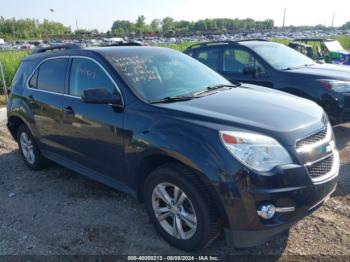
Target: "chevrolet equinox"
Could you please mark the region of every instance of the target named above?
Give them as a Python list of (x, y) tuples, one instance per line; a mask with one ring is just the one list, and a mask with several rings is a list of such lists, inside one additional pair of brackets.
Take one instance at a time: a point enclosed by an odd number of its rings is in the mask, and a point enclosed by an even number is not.
[(283, 231), (322, 205), (336, 188), (339, 165), (339, 156), (335, 144), (332, 128), (322, 108), (311, 101), (268, 88), (247, 84), (231, 83), (208, 67), (186, 55), (170, 49), (138, 46), (128, 46), (81, 49), (73, 45), (40, 49), (24, 58), (18, 68), (9, 91), (8, 112), (8, 128), (18, 145), (24, 162), (30, 169), (37, 170), (44, 168), (51, 161), (112, 187), (130, 194), (144, 203), (154, 227), (165, 240), (177, 248), (189, 251), (202, 249), (208, 245), (224, 231), (228, 244), (235, 247), (247, 247), (260, 244)]

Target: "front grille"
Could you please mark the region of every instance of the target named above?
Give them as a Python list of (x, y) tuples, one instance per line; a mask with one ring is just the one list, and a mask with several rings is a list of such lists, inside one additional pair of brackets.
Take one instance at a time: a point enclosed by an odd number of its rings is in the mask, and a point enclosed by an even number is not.
[(324, 129), (312, 135), (298, 141), (297, 140), (296, 147), (298, 149), (306, 145), (308, 145), (316, 143), (321, 140), (323, 140), (327, 135), (328, 129), (327, 125)]
[(333, 154), (307, 167), (309, 174), (312, 178), (318, 178), (329, 173), (332, 169), (334, 162), (334, 156)]

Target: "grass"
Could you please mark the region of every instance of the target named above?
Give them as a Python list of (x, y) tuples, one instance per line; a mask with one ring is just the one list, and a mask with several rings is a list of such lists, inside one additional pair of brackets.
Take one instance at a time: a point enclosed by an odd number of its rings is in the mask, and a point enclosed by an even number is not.
[(4, 106), (5, 104), (6, 106), (6, 96), (4, 95), (0, 95), (0, 107)]
[(173, 49), (180, 51), (184, 51), (185, 50), (190, 46), (194, 44), (193, 42), (183, 42), (185, 43), (177, 44), (160, 44), (157, 46), (164, 47), (165, 47)]
[[(0, 54), (0, 61), (2, 65), (4, 72), (6, 84), (8, 86), (10, 85), (11, 81), (16, 70), (21, 60), (24, 56), (28, 54), (28, 51), (1, 51)], [(3, 83), (1, 75), (0, 76), (0, 94), (4, 93), (3, 92)]]
[(350, 48), (350, 36), (348, 35), (340, 35), (342, 36), (337, 36), (335, 37), (345, 49), (349, 50)]

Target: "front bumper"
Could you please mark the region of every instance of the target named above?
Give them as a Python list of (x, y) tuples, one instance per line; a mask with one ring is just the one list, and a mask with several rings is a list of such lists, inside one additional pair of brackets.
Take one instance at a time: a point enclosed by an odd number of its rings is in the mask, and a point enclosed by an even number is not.
[[(313, 212), (325, 202), (336, 189), (339, 169), (339, 157), (335, 162), (335, 168), (332, 169), (332, 175), (324, 175), (324, 180), (312, 180), (304, 166), (291, 165), (273, 170), (270, 175), (261, 175), (241, 170), (241, 173), (235, 177), (234, 187), (238, 190), (238, 195), (235, 197), (231, 190), (231, 195), (223, 194), (222, 195), (226, 213), (229, 218), (229, 224), (225, 230), (225, 234), (227, 242), (230, 246), (239, 247), (248, 247), (258, 245), (270, 239), (274, 236), (286, 230), (298, 221)], [(272, 204), (280, 209), (293, 207), (293, 210), (286, 212), (276, 212), (274, 216), (270, 219), (264, 219), (257, 215), (257, 211), (258, 207), (267, 204)]]
[[(288, 229), (299, 220), (296, 218), (288, 222), (277, 224), (278, 225), (267, 226), (261, 229), (255, 230), (238, 230), (225, 228), (224, 232), (227, 245), (238, 248), (245, 248), (259, 245), (273, 238), (277, 235), (288, 230)], [(333, 191), (328, 195), (320, 201), (313, 205), (307, 210), (305, 210), (301, 213), (299, 213), (300, 217), (301, 218), (311, 213), (317, 209), (325, 203), (329, 199), (330, 195), (335, 191), (335, 186)]]

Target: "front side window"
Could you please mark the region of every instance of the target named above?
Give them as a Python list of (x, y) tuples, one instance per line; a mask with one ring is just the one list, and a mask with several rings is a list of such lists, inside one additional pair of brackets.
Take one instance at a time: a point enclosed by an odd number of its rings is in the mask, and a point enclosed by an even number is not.
[(299, 67), (302, 67), (315, 64), (315, 62), (306, 56), (293, 49), (282, 44), (267, 42), (269, 43), (264, 43), (257, 45), (253, 45), (249, 47), (254, 51), (263, 59), (274, 68), (281, 70), (287, 70)]
[(74, 58), (72, 64), (71, 68), (70, 81), (69, 89), (70, 95), (80, 97), (82, 96), (84, 90), (89, 89), (104, 88), (108, 90), (113, 94), (114, 88), (114, 84), (103, 69), (95, 62), (91, 60), (82, 58)]
[(211, 48), (209, 49), (203, 50), (198, 52), (197, 56), (196, 54), (196, 59), (216, 71), (218, 70), (218, 53), (219, 49), (217, 48)]
[[(46, 61), (40, 65), (36, 82), (37, 89), (48, 91), (56, 93), (64, 93), (64, 89), (65, 77), (67, 65), (67, 58), (57, 58), (51, 59)], [(30, 84), (34, 85), (35, 82), (32, 77)], [(35, 77), (35, 73), (34, 75), (33, 77)]]
[(227, 84), (231, 84), (227, 80), (213, 70), (187, 55), (177, 51), (163, 48), (142, 48), (135, 50), (128, 50), (114, 54), (109, 55), (107, 58), (130, 88), (141, 97), (148, 101), (156, 100), (176, 96), (188, 95), (205, 90), (209, 86)]
[(223, 58), (223, 71), (225, 72), (242, 73), (243, 75), (244, 68), (253, 67), (256, 69), (259, 74), (263, 74), (265, 71), (261, 64), (258, 62), (252, 54), (244, 50), (236, 48), (229, 48), (224, 51)]

